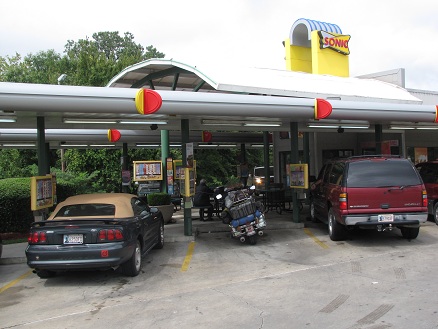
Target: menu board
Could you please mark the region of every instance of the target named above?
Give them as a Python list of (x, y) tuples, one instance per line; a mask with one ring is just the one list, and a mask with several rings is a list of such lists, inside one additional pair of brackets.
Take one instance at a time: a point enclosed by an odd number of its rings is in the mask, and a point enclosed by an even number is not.
[(134, 181), (142, 181), (161, 180), (163, 179), (162, 168), (162, 161), (133, 161), (134, 175)]
[(289, 168), (290, 186), (292, 188), (300, 188), (307, 189), (308, 187), (308, 164), (289, 164)]
[[(184, 168), (182, 165), (182, 160), (175, 160), (173, 161), (174, 167), (174, 176), (175, 180), (178, 180), (183, 178), (184, 176)], [(194, 160), (193, 168), (195, 177), (196, 177), (196, 160)]]
[(31, 178), (31, 210), (35, 211), (41, 209), (48, 208), (54, 205), (54, 190), (53, 186), (52, 175), (47, 175), (45, 176), (35, 176)]

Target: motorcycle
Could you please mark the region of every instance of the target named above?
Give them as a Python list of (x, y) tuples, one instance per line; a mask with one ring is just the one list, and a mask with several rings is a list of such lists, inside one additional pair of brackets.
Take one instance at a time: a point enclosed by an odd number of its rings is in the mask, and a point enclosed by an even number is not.
[(249, 189), (245, 188), (229, 190), (225, 190), (222, 194), (217, 194), (216, 199), (221, 200), (224, 196), (224, 208), (221, 214), (221, 218), (224, 224), (228, 224), (231, 229), (231, 235), (233, 238), (237, 238), (243, 243), (247, 241), (252, 245), (257, 244), (257, 237), (264, 234), (263, 230), (266, 226), (264, 211), (262, 203), (255, 200), (253, 196), (254, 186)]

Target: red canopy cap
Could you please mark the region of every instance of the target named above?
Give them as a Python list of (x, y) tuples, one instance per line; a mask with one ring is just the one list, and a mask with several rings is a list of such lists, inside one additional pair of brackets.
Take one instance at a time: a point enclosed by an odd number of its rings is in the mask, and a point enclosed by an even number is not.
[(113, 129), (109, 129), (108, 132), (108, 140), (111, 142), (117, 142), (121, 137), (121, 133), (117, 130)]
[(211, 142), (212, 138), (212, 133), (208, 131), (202, 131), (202, 142)]
[(135, 103), (137, 111), (141, 114), (150, 114), (154, 113), (161, 107), (162, 103), (162, 99), (160, 95), (156, 92), (152, 90), (148, 89), (140, 89), (137, 93), (135, 97)]
[(332, 112), (332, 108), (331, 104), (327, 101), (323, 99), (315, 99), (315, 103), (314, 118), (315, 119), (317, 120), (327, 118)]

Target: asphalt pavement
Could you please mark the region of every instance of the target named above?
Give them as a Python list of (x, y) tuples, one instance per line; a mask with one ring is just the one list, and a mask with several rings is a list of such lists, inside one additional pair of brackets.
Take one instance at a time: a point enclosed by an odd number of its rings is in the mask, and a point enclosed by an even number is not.
[[(184, 210), (180, 209), (173, 214), (172, 221), (174, 222), (165, 225), (165, 243), (191, 241), (195, 241), (200, 234), (205, 234), (223, 232), (227, 232), (231, 229), (217, 217), (214, 217), (212, 221), (200, 221), (198, 210), (192, 210), (192, 235), (184, 235)], [(304, 228), (304, 224), (308, 218), (308, 207), (305, 206), (300, 212), (300, 217), (299, 222), (295, 222), (293, 218), (293, 212), (289, 210), (283, 210), (280, 215), (277, 211), (272, 210), (268, 211), (265, 215), (267, 226), (265, 230), (292, 229), (299, 229)], [(3, 253), (0, 259), (0, 265), (5, 265), (26, 263), (25, 250), (28, 244), (24, 243), (7, 244), (3, 245)]]

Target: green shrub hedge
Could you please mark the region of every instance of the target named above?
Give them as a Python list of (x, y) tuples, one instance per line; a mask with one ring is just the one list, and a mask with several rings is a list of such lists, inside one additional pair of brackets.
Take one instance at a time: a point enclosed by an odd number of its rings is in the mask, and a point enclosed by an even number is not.
[(19, 232), (23, 233), (28, 232), (30, 224), (34, 221), (33, 211), (31, 211), (30, 194), (30, 178), (9, 178), (0, 180), (0, 233), (15, 232)]
[(171, 195), (168, 194), (163, 192), (160, 192), (156, 193), (152, 193), (147, 195), (147, 203), (151, 206), (167, 205), (171, 204)]
[[(12, 232), (27, 233), (31, 224), (34, 222), (34, 214), (31, 208), (31, 197), (30, 192), (31, 178), (16, 178), (0, 179), (0, 233), (8, 233)], [(81, 188), (74, 184), (69, 183), (65, 181), (58, 181), (56, 189), (57, 201), (58, 203), (63, 201), (68, 197), (77, 194), (77, 191)], [(53, 211), (54, 207), (48, 210)]]

